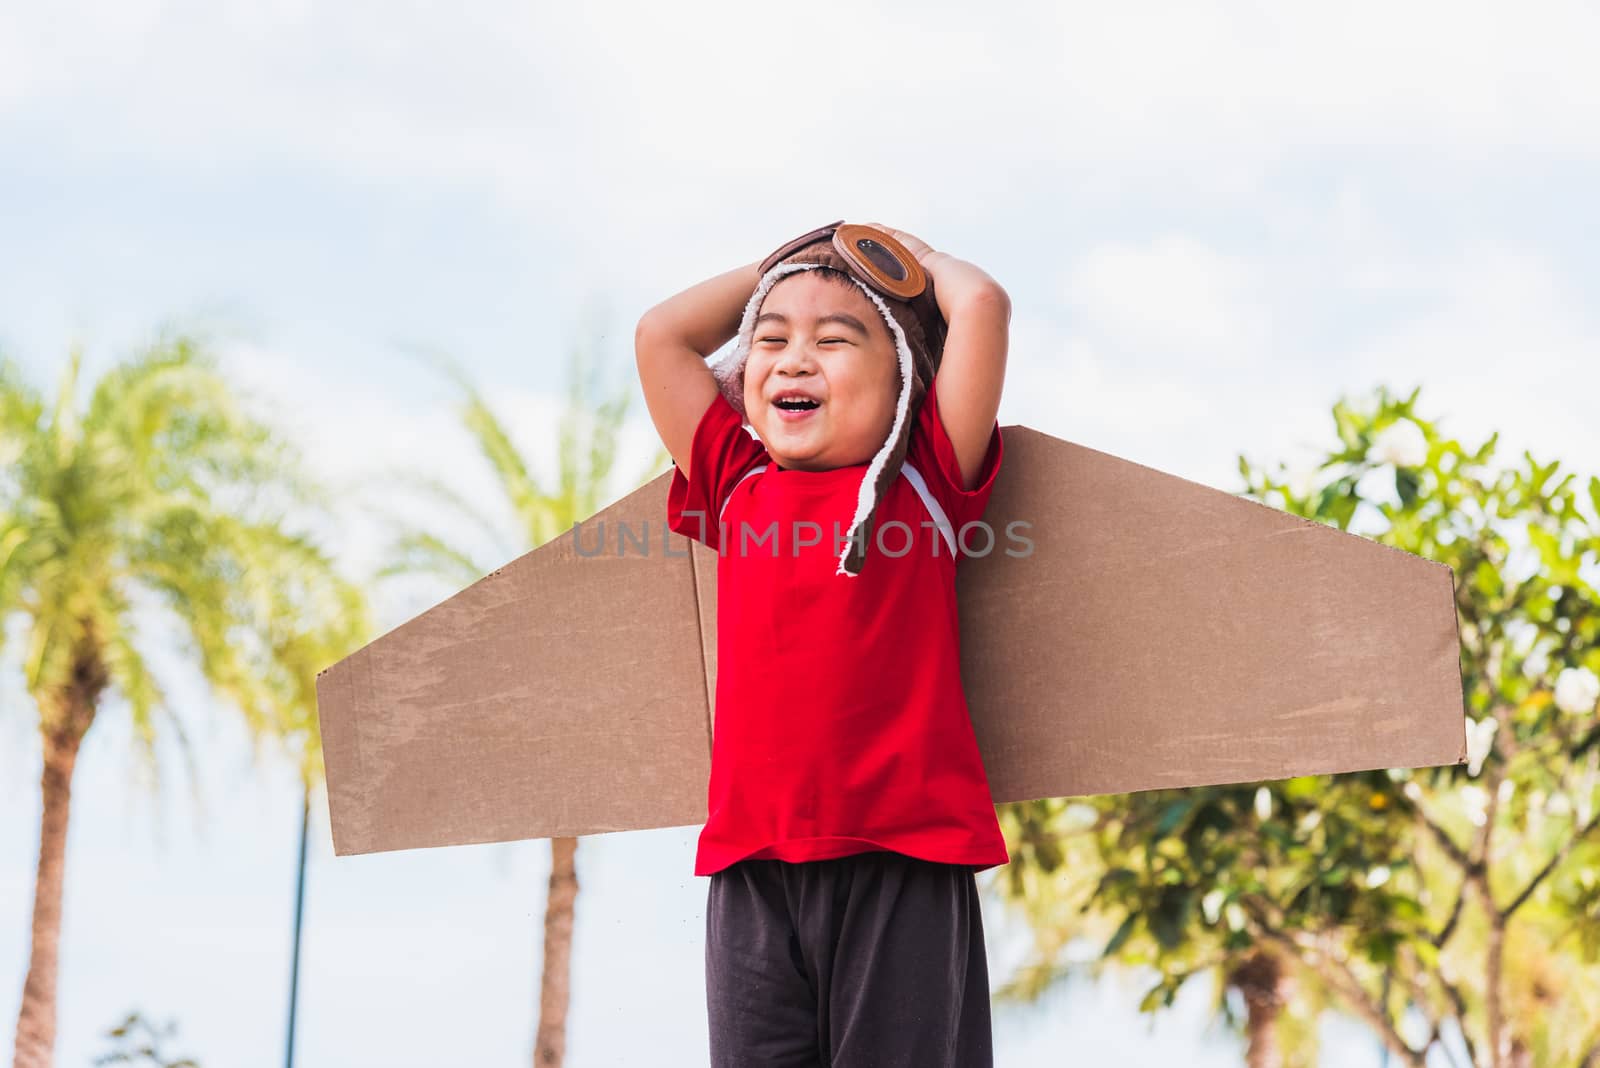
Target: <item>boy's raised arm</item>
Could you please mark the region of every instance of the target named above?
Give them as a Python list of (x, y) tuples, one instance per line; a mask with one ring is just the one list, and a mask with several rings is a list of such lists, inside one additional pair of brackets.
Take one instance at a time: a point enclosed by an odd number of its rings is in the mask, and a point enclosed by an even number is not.
[(972, 489), (990, 442), (1001, 398), (1009, 340), (1010, 298), (1003, 288), (981, 268), (946, 253), (931, 249), (925, 242), (906, 232), (872, 222), (903, 243), (933, 279), (935, 295), (947, 325), (947, 334), (937, 378), (939, 418), (954, 448), (966, 489)]
[(647, 407), (661, 440), (686, 478), (690, 475), (689, 462), (695, 429), (718, 392), (717, 382), (704, 360), (735, 335), (745, 306), (759, 281), (758, 260), (701, 282), (649, 309), (639, 320), (635, 334), (636, 361)]
[[(1008, 295), (996, 283), (979, 284), (947, 303), (944, 297), (945, 274), (937, 276), (935, 290), (949, 329), (938, 374), (939, 415), (958, 459), (966, 489), (973, 489), (992, 436), (1002, 393), (1009, 336), (1010, 304)], [(932, 265), (931, 273), (942, 271), (947, 264), (953, 268), (979, 270), (953, 258)]]

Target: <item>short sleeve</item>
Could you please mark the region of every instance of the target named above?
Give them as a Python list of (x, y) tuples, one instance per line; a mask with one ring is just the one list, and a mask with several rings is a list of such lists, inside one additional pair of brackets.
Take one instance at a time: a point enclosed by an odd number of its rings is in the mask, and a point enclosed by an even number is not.
[(675, 463), (668, 498), (668, 524), (670, 529), (715, 549), (719, 548), (719, 518), (724, 503), (739, 480), (755, 466), (767, 459), (766, 449), (744, 427), (740, 415), (719, 391), (697, 424), (691, 446), (690, 462), (691, 473), (687, 478)]
[[(1003, 444), (998, 421), (994, 424), (985, 455), (980, 465), (976, 483), (972, 489), (965, 489), (955, 451), (938, 414), (937, 381), (937, 377), (929, 386), (920, 408), (906, 457), (922, 474), (930, 492), (943, 509), (958, 535), (964, 524), (981, 520), (986, 509), (1003, 456)], [(973, 538), (973, 544), (981, 543), (982, 538)]]

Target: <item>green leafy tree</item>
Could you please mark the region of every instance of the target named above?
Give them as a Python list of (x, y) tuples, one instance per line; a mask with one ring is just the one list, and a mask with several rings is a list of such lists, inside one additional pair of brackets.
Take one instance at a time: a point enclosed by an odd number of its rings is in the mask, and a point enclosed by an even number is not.
[[(1455, 574), (1470, 761), (1434, 769), (1393, 770), (1006, 806), (1001, 815), (1017, 851), (1004, 889), (1034, 922), (1038, 949), (1025, 975), (1036, 990), (1075, 965), (1061, 960), (1074, 936), (1103, 938), (1102, 962), (1152, 967), (1160, 974), (1143, 1007), (1169, 1006), (1181, 984), (1200, 972), (1243, 994), (1251, 1065), (1315, 1061), (1314, 1015), (1328, 1002), (1365, 1021), (1400, 1063), (1420, 1066), (1436, 1046), (1446, 1063), (1509, 1066), (1600, 1064), (1600, 881), (1597, 877), (1600, 631), (1595, 578), (1600, 549), (1600, 479), (1588, 478), (1586, 517), (1572, 475), (1525, 452), (1519, 465), (1490, 470), (1498, 434), (1469, 449), (1414, 412), (1419, 390), (1401, 399), (1381, 389), (1373, 406), (1335, 405), (1336, 443), (1313, 473), (1267, 472), (1240, 458), (1247, 496), (1347, 531), (1363, 516), (1380, 542), (1450, 565)], [(1303, 993), (1299, 1006), (1281, 990), (1291, 975)], [(1285, 1024), (1299, 1038), (1279, 1044)]]
[[(293, 449), (249, 413), (199, 340), (166, 335), (97, 381), (81, 411), (77, 393), (82, 351), (73, 350), (53, 403), (47, 405), (12, 363), (0, 360), (0, 640), (14, 615), (25, 620), (21, 653), (24, 685), (36, 705), (43, 752), (41, 829), (28, 965), (16, 1029), (15, 1068), (48, 1068), (53, 1058), (62, 898), (72, 779), (80, 746), (106, 702), (116, 696), (131, 716), (138, 753), (152, 783), (160, 785), (155, 743), (161, 728), (173, 730), (194, 780), (194, 760), (187, 736), (136, 641), (152, 609), (166, 609), (188, 642), (186, 651), (213, 692), (243, 715), (256, 745), (303, 734), (314, 722), (314, 676), (329, 649), (349, 649), (365, 627), (362, 600), (309, 538), (285, 528), (286, 511), (318, 507), (324, 499), (302, 475)], [(315, 761), (315, 743), (303, 750)]]
[[(555, 433), (558, 478), (550, 488), (540, 485), (504, 423), (466, 374), (443, 357), (435, 360), (461, 392), (460, 416), (491, 470), (518, 528), (508, 547), (492, 560), (475, 560), (471, 551), (438, 532), (401, 524), (379, 578), (419, 574), (433, 576), (461, 589), (514, 557), (566, 533), (609, 501), (603, 497), (618, 455), (618, 437), (631, 402), (632, 380), (606, 397), (599, 373), (606, 365), (583, 347), (575, 348), (569, 366), (566, 404)], [(533, 1060), (539, 1068), (559, 1067), (565, 1056), (573, 926), (578, 887), (575, 862), (577, 838), (551, 838), (551, 866), (546, 902), (540, 1001)], [(476, 503), (442, 480), (397, 472), (396, 477), (423, 498), (458, 517), (470, 520), (477, 529), (498, 535), (497, 526)], [(670, 455), (663, 448), (626, 489), (631, 491), (671, 463)]]

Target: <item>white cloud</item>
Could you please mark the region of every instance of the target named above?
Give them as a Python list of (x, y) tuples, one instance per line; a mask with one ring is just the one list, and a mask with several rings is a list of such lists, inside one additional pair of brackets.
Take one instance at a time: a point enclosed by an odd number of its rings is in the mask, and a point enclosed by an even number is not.
[[(1294, 153), (1362, 145), (1479, 159), (1494, 148), (1596, 158), (1600, 136), (1589, 102), (1600, 96), (1600, 76), (1583, 46), (1600, 28), (1600, 12), (1578, 1), (1508, 11), (1438, 3), (1261, 9), (1251, 4), (1036, 6), (986, 12), (933, 4), (912, 21), (897, 10), (830, 1), (802, 9), (711, 3), (693, 10), (651, 3), (529, 6), (502, 1), (449, 8), (376, 4), (84, 3), (11, 8), (0, 22), (0, 117), (56, 120), (76, 151), (145, 154), (204, 163), (291, 160), (385, 182), (405, 173), (487, 183), (510, 204), (530, 209), (592, 188), (624, 222), (655, 216), (698, 188), (747, 206), (820, 188), (837, 198), (892, 191), (915, 219), (934, 199), (906, 174), (937, 170), (968, 184), (1032, 168), (1069, 174), (1086, 189), (1142, 171), (1192, 189), (1245, 190)], [(103, 123), (107, 138), (79, 139), (84, 121)], [(842, 40), (883, 43), (883, 51), (840, 46)]]
[[(1207, 380), (1213, 371), (1202, 361), (1185, 368), (1173, 360), (1153, 368), (1132, 364), (1109, 349), (1036, 316), (1014, 313), (1006, 387), (1001, 412), (1001, 423), (1019, 423), (1054, 436), (1194, 481), (1230, 491), (1238, 489), (1237, 448), (1250, 434), (1297, 419), (1308, 408), (1302, 397), (1273, 397), (1273, 384), (1268, 380), (1242, 381), (1237, 389), (1221, 389)], [(1281, 454), (1269, 446), (1259, 459), (1276, 459)]]
[(1117, 351), (1139, 357), (1172, 356), (1224, 367), (1245, 365), (1263, 356), (1270, 336), (1269, 300), (1255, 263), (1242, 257), (1225, 254), (1187, 237), (1167, 236), (1144, 245), (1112, 244), (1092, 248), (1070, 266), (1062, 297), (1088, 332)]
[(1503, 431), (1495, 459), (1511, 463), (1528, 447), (1541, 462), (1558, 457), (1594, 472), (1592, 457), (1600, 455), (1600, 431), (1577, 398), (1600, 395), (1600, 331), (1570, 281), (1534, 250), (1482, 243), (1389, 262), (1389, 286), (1364, 273), (1367, 288), (1378, 294), (1390, 288), (1420, 299), (1420, 307), (1392, 328), (1369, 335), (1347, 354), (1352, 373), (1368, 381), (1383, 381), (1402, 393), (1421, 383), (1418, 415), (1444, 419), (1443, 431), (1473, 446), (1495, 429)]

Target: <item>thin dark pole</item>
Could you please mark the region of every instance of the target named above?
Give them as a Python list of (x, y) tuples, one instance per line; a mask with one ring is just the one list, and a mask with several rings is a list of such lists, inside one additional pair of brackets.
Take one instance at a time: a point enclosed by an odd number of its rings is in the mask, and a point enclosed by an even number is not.
[(309, 811), (309, 784), (305, 784), (303, 796), (293, 938), (286, 1063), (287, 1068), (293, 1068), (295, 1048), (295, 1029), (300, 951), (305, 881)]
[[(1392, 971), (1386, 971), (1383, 978), (1381, 1004), (1386, 1017), (1390, 998), (1390, 988), (1392, 976)], [(1390, 1050), (1380, 1036), (1378, 1043), (1380, 1058), (1380, 1068), (1389, 1068), (1390, 1062)]]

